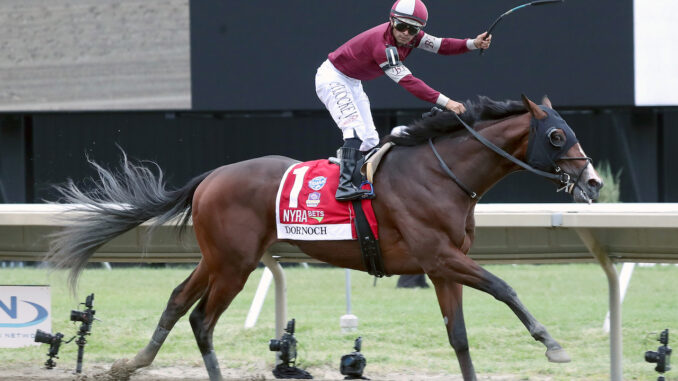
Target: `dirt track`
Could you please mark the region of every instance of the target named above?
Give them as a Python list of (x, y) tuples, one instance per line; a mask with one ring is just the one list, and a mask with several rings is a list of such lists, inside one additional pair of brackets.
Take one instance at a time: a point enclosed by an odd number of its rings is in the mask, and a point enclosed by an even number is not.
[[(36, 381), (61, 380), (77, 380), (114, 381), (104, 374), (111, 365), (98, 364), (90, 365), (85, 364), (82, 375), (74, 375), (72, 368), (65, 369), (58, 365), (55, 369), (47, 370), (35, 365), (28, 365), (19, 369), (0, 367), (0, 380)], [(147, 369), (138, 371), (128, 380), (133, 381), (143, 381), (184, 380), (188, 381), (199, 380), (207, 380), (207, 373), (203, 367), (184, 367), (180, 366), (164, 367), (151, 366)], [(455, 374), (399, 373), (392, 374), (371, 373), (368, 365), (364, 375), (373, 380), (406, 381), (462, 381), (461, 375)], [(253, 381), (276, 380), (269, 369), (263, 363), (239, 370), (222, 370), (225, 380), (230, 381), (240, 380)], [(308, 370), (313, 376), (315, 380), (343, 380), (343, 376), (336, 369), (324, 368), (309, 368)], [(506, 375), (478, 375), (478, 380), (493, 381), (512, 381), (525, 380), (524, 376)], [(550, 378), (538, 378), (530, 377), (529, 380), (542, 381), (550, 380)]]
[(190, 108), (190, 61), (188, 0), (117, 0), (111, 1), (89, 0), (3, 0), (0, 5), (0, 110), (73, 110)]

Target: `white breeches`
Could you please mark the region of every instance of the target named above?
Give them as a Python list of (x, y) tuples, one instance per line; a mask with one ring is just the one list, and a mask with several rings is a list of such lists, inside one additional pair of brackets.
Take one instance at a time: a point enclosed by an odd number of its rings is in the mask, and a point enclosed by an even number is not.
[(319, 98), (327, 108), (335, 122), (342, 131), (344, 140), (356, 137), (362, 140), (361, 151), (366, 151), (379, 144), (379, 137), (372, 118), (369, 100), (363, 89), (361, 81), (348, 77), (336, 69), (328, 59), (318, 68), (315, 79), (316, 91)]

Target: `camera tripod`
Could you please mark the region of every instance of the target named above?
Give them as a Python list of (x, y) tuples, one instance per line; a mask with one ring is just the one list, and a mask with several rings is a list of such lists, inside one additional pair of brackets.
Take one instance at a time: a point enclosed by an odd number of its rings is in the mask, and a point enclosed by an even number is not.
[(84, 353), (84, 349), (87, 342), (85, 335), (89, 334), (89, 331), (83, 331), (82, 326), (78, 334), (78, 338), (76, 341), (78, 348), (77, 361), (75, 373), (78, 374), (82, 372), (82, 368)]
[(82, 368), (84, 353), (84, 348), (87, 343), (86, 336), (90, 334), (94, 317), (96, 312), (93, 308), (93, 304), (94, 294), (90, 294), (86, 299), (86, 302), (80, 304), (84, 304), (86, 308), (85, 311), (79, 311), (71, 310), (71, 321), (80, 321), (81, 323), (77, 336), (76, 344), (78, 345), (78, 351), (76, 368), (75, 373), (78, 374), (82, 372)]

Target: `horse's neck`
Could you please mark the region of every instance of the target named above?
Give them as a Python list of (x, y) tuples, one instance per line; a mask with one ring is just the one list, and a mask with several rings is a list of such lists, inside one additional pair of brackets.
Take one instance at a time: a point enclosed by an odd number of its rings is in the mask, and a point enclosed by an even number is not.
[[(462, 182), (472, 190), (481, 195), (487, 192), (495, 184), (510, 173), (517, 171), (519, 167), (496, 153), (469, 134), (468, 136), (451, 139), (442, 139), (436, 145), (447, 164)], [(481, 122), (477, 129), (481, 135), (514, 157), (523, 160), (525, 155), (529, 133), (529, 125), (530, 119), (529, 114), (523, 114), (498, 121), (490, 122)]]
[[(529, 113), (514, 116), (498, 121), (481, 123), (479, 129), (481, 134), (493, 143), (514, 157), (520, 160), (524, 160), (526, 152), (529, 135), (531, 117)], [(487, 149), (490, 150), (489, 146)]]

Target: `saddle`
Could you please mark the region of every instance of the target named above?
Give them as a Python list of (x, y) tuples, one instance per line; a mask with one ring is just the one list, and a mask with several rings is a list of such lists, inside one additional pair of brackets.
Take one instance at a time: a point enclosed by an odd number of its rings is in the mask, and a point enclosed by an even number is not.
[(378, 168), (381, 161), (386, 154), (395, 143), (391, 142), (387, 142), (387, 143), (370, 151), (365, 157), (362, 163), (359, 163), (359, 166), (361, 174), (366, 177), (367, 181), (373, 183), (375, 174)]

